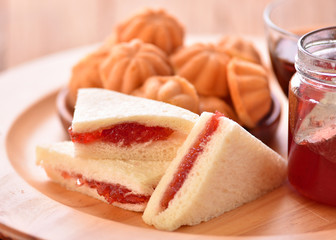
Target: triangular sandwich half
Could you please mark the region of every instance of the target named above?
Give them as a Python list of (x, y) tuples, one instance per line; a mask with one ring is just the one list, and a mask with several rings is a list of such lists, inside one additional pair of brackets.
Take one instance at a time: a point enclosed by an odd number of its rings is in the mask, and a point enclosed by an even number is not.
[(235, 122), (218, 113), (214, 114), (204, 112), (191, 131), (188, 137), (169, 166), (165, 174), (160, 181), (150, 199), (143, 215), (143, 219), (147, 224), (154, 225), (156, 228), (171, 231), (176, 229), (183, 225), (194, 225), (209, 220), (259, 197), (280, 185), (285, 180), (287, 166), (285, 160), (278, 154), (249, 133)]
[(182, 144), (199, 116), (185, 109), (169, 104), (158, 101), (132, 96), (108, 90), (102, 89), (89, 88), (79, 90), (72, 125), (70, 129), (70, 136), (75, 145), (75, 154), (80, 157), (87, 158), (107, 158), (125, 160), (165, 160), (170, 161), (175, 157), (177, 150)]
[(126, 161), (103, 159), (99, 161), (90, 159), (83, 159), (74, 157), (74, 150), (73, 143), (69, 141), (65, 142), (54, 143), (46, 146), (38, 146), (36, 149), (36, 160), (37, 164), (43, 167), (48, 175), (53, 181), (66, 187), (67, 189), (75, 191), (91, 196), (118, 207), (134, 211), (143, 211), (151, 194), (168, 166), (169, 162), (151, 161)]

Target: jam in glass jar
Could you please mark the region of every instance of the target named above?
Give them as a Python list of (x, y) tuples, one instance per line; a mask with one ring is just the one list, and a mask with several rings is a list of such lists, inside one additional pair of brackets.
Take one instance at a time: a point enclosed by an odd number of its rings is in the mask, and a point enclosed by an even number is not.
[(336, 27), (330, 27), (317, 30), (302, 36), (298, 42), (298, 51), (295, 62), (296, 72), (291, 80), (289, 87), (289, 124), (288, 147), (288, 178), (292, 186), (300, 193), (305, 196), (318, 202), (331, 205), (336, 206)]

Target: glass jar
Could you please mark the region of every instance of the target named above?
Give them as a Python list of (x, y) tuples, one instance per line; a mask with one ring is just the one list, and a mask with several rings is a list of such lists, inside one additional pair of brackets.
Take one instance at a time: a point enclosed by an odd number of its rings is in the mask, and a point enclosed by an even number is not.
[(300, 38), (298, 42), (298, 51), (295, 62), (296, 72), (291, 81), (289, 87), (289, 125), (288, 148), (288, 178), (291, 184), (298, 192), (307, 197), (316, 201), (327, 204), (336, 206), (336, 27), (330, 27), (317, 30), (309, 33)]

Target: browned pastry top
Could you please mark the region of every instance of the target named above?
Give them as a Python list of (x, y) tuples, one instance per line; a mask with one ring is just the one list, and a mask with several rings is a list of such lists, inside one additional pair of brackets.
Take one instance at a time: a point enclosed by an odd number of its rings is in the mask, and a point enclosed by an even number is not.
[(197, 43), (183, 48), (182, 48), (171, 56), (170, 60), (177, 74), (185, 78), (192, 83), (193, 83), (199, 94), (206, 96), (227, 97), (229, 93), (227, 83), (227, 70), (226, 66), (231, 58), (220, 48), (216, 45), (211, 43)]
[(116, 35), (117, 41), (122, 42), (127, 42), (131, 40), (136, 38), (141, 40), (147, 43), (151, 43), (157, 46), (168, 54), (172, 53), (179, 47), (183, 45), (184, 33), (184, 28), (180, 22), (174, 17), (168, 14), (165, 10), (161, 9), (157, 10), (153, 9), (146, 9), (142, 11), (123, 22), (118, 25), (116, 29)]
[(100, 75), (102, 82), (104, 88), (129, 94), (135, 89), (141, 86), (147, 78), (157, 75), (172, 75), (173, 71), (170, 65), (167, 54), (153, 44), (144, 43), (140, 40), (136, 39), (129, 42), (116, 44), (110, 51), (108, 57), (100, 64)]
[(219, 41), (218, 46), (223, 49), (226, 53), (232, 57), (237, 57), (241, 59), (253, 62), (259, 64), (261, 64), (261, 58), (258, 51), (257, 50), (252, 42), (244, 38), (238, 36), (232, 35), (226, 35)]
[(179, 76), (154, 76), (147, 79), (143, 85), (143, 86), (135, 90), (132, 94), (138, 96), (152, 99), (161, 101), (175, 105), (189, 110), (196, 113), (199, 113), (199, 99), (198, 95), (194, 86), (185, 79)]

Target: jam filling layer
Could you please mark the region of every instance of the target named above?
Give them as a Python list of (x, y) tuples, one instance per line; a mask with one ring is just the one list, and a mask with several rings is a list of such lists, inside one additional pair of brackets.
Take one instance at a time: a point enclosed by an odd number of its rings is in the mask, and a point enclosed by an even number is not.
[(165, 192), (162, 197), (160, 204), (161, 210), (165, 210), (168, 206), (169, 202), (173, 199), (175, 195), (180, 189), (187, 178), (189, 173), (194, 165), (194, 164), (197, 159), (203, 152), (206, 145), (210, 140), (212, 136), (217, 129), (219, 124), (219, 118), (224, 116), (220, 112), (216, 112), (207, 122), (203, 130), (199, 135), (197, 140), (193, 144), (190, 148), (186, 155), (184, 156), (173, 177)]
[(135, 194), (131, 193), (131, 190), (119, 184), (109, 184), (92, 180), (88, 180), (84, 178), (81, 174), (69, 173), (62, 171), (61, 176), (66, 179), (72, 179), (76, 180), (76, 183), (79, 187), (85, 185), (91, 188), (96, 189), (99, 195), (104, 197), (106, 201), (110, 204), (114, 202), (125, 204), (140, 204), (147, 203), (150, 197), (150, 196)]
[(107, 128), (96, 130), (96, 131), (80, 133), (76, 133), (72, 131), (72, 128), (69, 129), (69, 133), (72, 141), (78, 143), (91, 143), (96, 141), (111, 142), (109, 143), (119, 144), (123, 147), (127, 147), (135, 143), (144, 143), (154, 141), (167, 140), (174, 130), (166, 127), (154, 126), (147, 126), (134, 122), (126, 122), (119, 124), (113, 125)]

